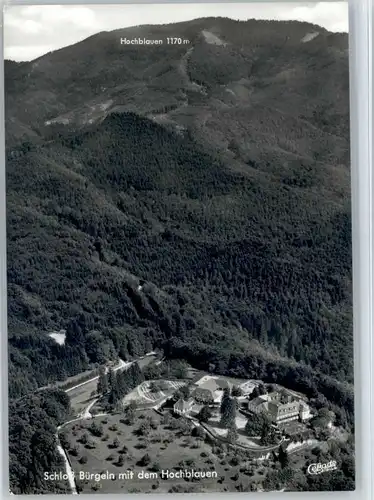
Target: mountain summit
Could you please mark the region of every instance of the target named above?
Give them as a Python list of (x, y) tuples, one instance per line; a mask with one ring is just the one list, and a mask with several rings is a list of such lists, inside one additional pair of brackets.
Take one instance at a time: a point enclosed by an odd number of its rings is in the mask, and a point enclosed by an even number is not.
[[(265, 129), (259, 118), (266, 122), (273, 121), (278, 134), (282, 129), (301, 127), (306, 135), (314, 135), (311, 148), (323, 138), (317, 135), (321, 129), (347, 139), (348, 129), (348, 68), (347, 35), (330, 33), (320, 27), (306, 23), (250, 20), (245, 22), (219, 18), (205, 18), (183, 23), (158, 26), (142, 26), (100, 33), (74, 45), (47, 54), (31, 62), (6, 64), (6, 98), (7, 138), (9, 144), (48, 133), (46, 128), (56, 125), (79, 127), (101, 120), (109, 113), (127, 111), (136, 113), (177, 129), (192, 128), (196, 133), (217, 146), (240, 141), (239, 147), (245, 150), (249, 148), (237, 129), (242, 127), (242, 123), (255, 123), (256, 128)], [(121, 38), (162, 40), (162, 46), (122, 45)], [(175, 38), (181, 43), (169, 43)], [(244, 130), (246, 136), (254, 131)]]

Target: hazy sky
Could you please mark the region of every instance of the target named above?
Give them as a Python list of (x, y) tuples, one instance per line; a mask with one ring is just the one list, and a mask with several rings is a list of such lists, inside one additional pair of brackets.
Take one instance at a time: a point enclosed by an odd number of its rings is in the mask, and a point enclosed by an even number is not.
[(20, 6), (6, 7), (4, 18), (4, 42), (5, 58), (20, 61), (31, 60), (45, 53), (77, 42), (95, 33), (144, 24), (161, 24), (194, 19), (199, 17), (220, 16), (243, 20), (253, 18), (262, 19), (295, 20), (305, 21), (322, 26), (331, 31), (348, 31), (348, 6), (347, 2), (291, 3), (275, 2), (277, 3), (235, 3), (147, 4), (72, 6), (48, 5)]

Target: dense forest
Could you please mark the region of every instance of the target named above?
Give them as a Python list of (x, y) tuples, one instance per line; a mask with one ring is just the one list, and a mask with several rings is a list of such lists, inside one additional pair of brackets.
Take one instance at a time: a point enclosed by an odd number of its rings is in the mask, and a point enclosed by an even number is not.
[[(345, 38), (322, 30), (313, 44), (300, 44), (301, 37), (316, 28), (305, 23), (241, 22), (212, 18), (179, 25), (192, 46), (170, 49), (170, 61), (163, 59), (165, 52), (141, 54), (137, 63), (135, 48), (124, 56), (114, 41), (119, 32), (105, 33), (40, 58), (29, 73), (29, 63), (6, 64), (8, 133), (7, 142), (8, 329), (9, 335), (9, 395), (19, 415), (18, 402), (30, 397), (35, 389), (118, 358), (131, 359), (160, 347), (169, 359), (184, 359), (197, 368), (235, 376), (257, 378), (286, 385), (329, 404), (344, 426), (353, 426), (353, 350), (351, 298), (351, 235), (348, 122), (348, 70)], [(207, 44), (203, 32), (208, 29), (225, 41), (220, 45)], [(47, 333), (66, 329), (65, 345), (58, 345)], [(127, 84), (119, 84), (118, 68), (126, 64)], [(144, 27), (167, 36), (174, 27)], [(110, 101), (110, 112), (99, 112), (101, 100)], [(73, 53), (88, 63), (77, 67)], [(51, 433), (59, 418), (56, 413), (50, 423)], [(24, 110), (21, 95), (32, 103)], [(100, 62), (108, 53), (105, 73)], [(69, 71), (51, 71), (65, 64)], [(44, 399), (32, 403), (43, 409)], [(39, 480), (30, 479), (35, 492)], [(45, 100), (34, 89), (44, 89)], [(27, 468), (23, 456), (15, 459)]]
[[(43, 372), (57, 379), (119, 354), (125, 357), (140, 354), (163, 340), (178, 337), (193, 342), (218, 340), (223, 336), (242, 343), (258, 342), (280, 358), (291, 358), (342, 381), (352, 381), (351, 328), (349, 276), (351, 257), (349, 204), (345, 203), (340, 210), (314, 191), (292, 189), (275, 179), (254, 181), (250, 176), (228, 170), (220, 160), (209, 155), (190, 139), (182, 138), (147, 120), (132, 114), (114, 114), (92, 130), (79, 136), (59, 138), (50, 145), (37, 148), (10, 161), (8, 167), (10, 326), (14, 332), (10, 339), (12, 361), (20, 366), (40, 353), (40, 363), (31, 363), (29, 377), (37, 366), (36, 384), (44, 383)], [(56, 328), (67, 328), (67, 345), (62, 347), (45, 338), (45, 333)], [(34, 380), (25, 381), (25, 389), (17, 378), (10, 394), (21, 395)], [(31, 199), (38, 206), (37, 213), (30, 211)], [(140, 278), (146, 283), (142, 290), (137, 290)], [(34, 229), (29, 233), (30, 218), (34, 219)], [(27, 201), (19, 203), (20, 195)]]
[(59, 473), (64, 462), (57, 449), (57, 435), (56, 426), (65, 421), (70, 412), (70, 401), (68, 395), (61, 391), (47, 390), (26, 397), (19, 400), (10, 401), (9, 410), (10, 417), (9, 422), (9, 456), (10, 466), (9, 471), (11, 487), (14, 494), (52, 493), (69, 493), (67, 483), (63, 481), (45, 481), (43, 472)]

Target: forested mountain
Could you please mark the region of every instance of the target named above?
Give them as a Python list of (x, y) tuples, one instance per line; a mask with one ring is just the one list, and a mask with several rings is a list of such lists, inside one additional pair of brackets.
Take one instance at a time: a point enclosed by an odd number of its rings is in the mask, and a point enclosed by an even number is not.
[[(297, 22), (235, 21), (210, 17), (176, 25), (139, 27), (100, 33), (78, 44), (48, 54), (32, 62), (6, 64), (8, 270), (10, 396), (14, 399), (48, 382), (71, 375), (118, 355), (128, 358), (161, 346), (170, 357), (184, 357), (199, 367), (235, 375), (260, 377), (322, 394), (353, 416), (352, 376), (351, 245), (347, 35), (332, 34), (319, 27)], [(187, 45), (121, 46), (120, 37), (159, 38), (177, 36), (190, 40)], [(47, 334), (63, 328), (68, 329), (65, 346), (57, 345)]]

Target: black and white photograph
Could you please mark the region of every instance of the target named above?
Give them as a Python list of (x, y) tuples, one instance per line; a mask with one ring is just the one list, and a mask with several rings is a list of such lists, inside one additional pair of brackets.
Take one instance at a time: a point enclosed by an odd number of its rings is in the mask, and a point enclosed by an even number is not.
[(17, 5), (4, 8), (7, 265), (8, 382), (9, 416), (9, 481), (11, 494), (212, 493), (342, 491), (355, 490), (354, 388), (348, 8), (347, 2), (300, 3), (265, 3), (74, 5)]

